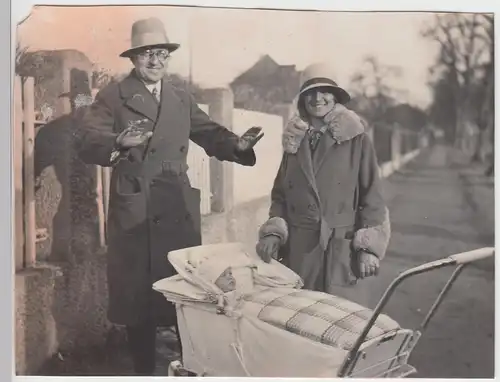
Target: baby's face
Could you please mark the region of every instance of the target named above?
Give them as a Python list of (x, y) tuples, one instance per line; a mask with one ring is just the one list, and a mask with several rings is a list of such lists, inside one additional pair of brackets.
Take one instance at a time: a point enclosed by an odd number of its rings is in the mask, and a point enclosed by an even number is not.
[(230, 268), (227, 268), (217, 279), (215, 283), (218, 288), (219, 288), (225, 293), (232, 291), (236, 288), (236, 281), (233, 276)]

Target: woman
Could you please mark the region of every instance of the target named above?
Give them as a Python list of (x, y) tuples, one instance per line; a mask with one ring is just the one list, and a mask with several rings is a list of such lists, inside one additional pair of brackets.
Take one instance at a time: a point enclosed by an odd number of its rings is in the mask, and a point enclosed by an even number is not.
[(269, 262), (272, 257), (282, 259), (283, 263), (302, 277), (305, 289), (321, 291), (343, 297), (363, 305), (369, 305), (368, 288), (360, 280), (377, 275), (380, 261), (384, 257), (390, 237), (389, 214), (383, 199), (375, 150), (365, 130), (363, 122), (355, 113), (344, 106), (350, 99), (349, 94), (335, 83), (329, 73), (329, 68), (323, 64), (316, 64), (306, 68), (296, 104), (296, 114), (288, 123), (283, 134), (283, 158), (272, 189), (269, 219), (260, 229), (257, 252), (264, 261)]

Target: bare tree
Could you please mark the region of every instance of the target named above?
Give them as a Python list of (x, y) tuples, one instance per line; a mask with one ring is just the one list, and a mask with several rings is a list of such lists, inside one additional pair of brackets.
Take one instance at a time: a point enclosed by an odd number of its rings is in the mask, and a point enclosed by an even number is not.
[(108, 70), (101, 68), (96, 67), (92, 72), (92, 88), (101, 89), (114, 80), (114, 77)]
[(20, 70), (23, 66), (25, 62), (27, 53), (29, 48), (27, 47), (23, 47), (18, 41), (16, 45), (15, 60), (15, 74), (19, 74)]
[(493, 135), (494, 131), (494, 84), (495, 80), (494, 75), (494, 59), (495, 55), (494, 48), (494, 19), (493, 15), (482, 15), (486, 26), (485, 42), (488, 46), (489, 60), (484, 66), (484, 75), (480, 85), (480, 89), (483, 90), (483, 94), (477, 120), (477, 123), (480, 130), (480, 135), (473, 158), (474, 161), (484, 162), (484, 153), (483, 146), (490, 141), (493, 149), (494, 147), (493, 143), (494, 139)]
[(354, 96), (365, 100), (370, 110), (366, 111), (370, 116), (373, 122), (382, 119), (387, 109), (395, 103), (394, 99), (398, 94), (398, 89), (390, 85), (390, 81), (395, 78), (399, 78), (402, 74), (401, 68), (393, 65), (387, 65), (380, 63), (376, 57), (369, 55), (364, 58), (362, 68), (351, 77), (351, 86)]
[(476, 14), (464, 14), (455, 13), (451, 14), (437, 14), (432, 25), (422, 32), (423, 36), (434, 41), (439, 44), (439, 53), (436, 65), (430, 71), (442, 77), (444, 72), (448, 73), (447, 77), (453, 90), (453, 100), (456, 124), (452, 138), (457, 144), (462, 137), (465, 123), (472, 120), (471, 113), (472, 97), (474, 93), (473, 88), (485, 74), (486, 64), (492, 61), (491, 48), (493, 35), (492, 24), (493, 18), (488, 15)]

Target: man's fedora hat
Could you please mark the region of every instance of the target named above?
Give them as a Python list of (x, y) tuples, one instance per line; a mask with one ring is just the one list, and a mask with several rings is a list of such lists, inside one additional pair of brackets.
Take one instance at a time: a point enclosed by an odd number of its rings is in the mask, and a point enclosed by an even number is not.
[(180, 44), (170, 42), (165, 31), (163, 23), (158, 18), (149, 18), (136, 21), (132, 26), (131, 37), (131, 48), (120, 54), (121, 57), (129, 57), (141, 50), (148, 48), (164, 48), (171, 52), (177, 50), (180, 46)]
[(351, 98), (348, 92), (339, 86), (333, 79), (333, 72), (330, 66), (324, 63), (316, 63), (305, 68), (301, 76), (301, 85), (299, 93), (299, 96), (311, 89), (319, 87), (323, 87), (330, 88), (339, 103), (344, 104), (348, 103)]

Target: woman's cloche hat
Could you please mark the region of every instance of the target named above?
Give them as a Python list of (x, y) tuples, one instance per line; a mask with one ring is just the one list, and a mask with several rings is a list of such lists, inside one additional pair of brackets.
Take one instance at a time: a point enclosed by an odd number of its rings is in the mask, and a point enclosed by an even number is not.
[(155, 47), (167, 49), (170, 52), (177, 50), (181, 45), (176, 43), (171, 43), (167, 36), (163, 23), (157, 18), (153, 17), (136, 21), (132, 26), (131, 35), (131, 48), (120, 54), (120, 57), (130, 57), (139, 50)]
[(316, 63), (305, 68), (301, 75), (301, 86), (299, 92), (299, 97), (306, 92), (311, 89), (319, 87), (326, 87), (330, 88), (338, 103), (344, 104), (348, 103), (351, 98), (348, 92), (339, 86), (333, 79), (333, 72), (331, 66), (325, 63)]

